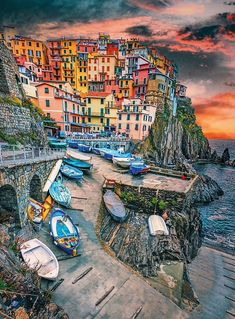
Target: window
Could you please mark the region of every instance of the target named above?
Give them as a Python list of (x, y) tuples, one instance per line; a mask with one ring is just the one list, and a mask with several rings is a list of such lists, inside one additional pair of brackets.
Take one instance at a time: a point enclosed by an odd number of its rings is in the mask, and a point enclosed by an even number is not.
[(33, 44), (30, 42), (28, 42), (28, 46), (31, 46)]
[(82, 123), (85, 123), (85, 118), (83, 117), (82, 119)]
[(108, 62), (110, 62), (110, 58), (108, 56), (107, 61)]
[(110, 67), (108, 65), (107, 67), (107, 71), (110, 71)]
[(75, 113), (75, 105), (73, 103), (73, 113)]
[(88, 107), (88, 116), (91, 116), (91, 109), (92, 108)]
[(50, 101), (49, 100), (45, 100), (46, 106), (46, 107), (50, 107)]
[(36, 55), (37, 57), (41, 57), (41, 51), (36, 51)]
[(118, 119), (121, 120), (122, 118), (122, 114), (118, 114)]
[(59, 84), (59, 88), (62, 89), (62, 84)]
[(50, 88), (46, 87), (45, 86), (44, 93), (49, 93), (49, 89)]
[(77, 106), (77, 113), (79, 113), (79, 106)]
[(88, 118), (88, 122), (90, 123), (91, 122), (91, 118), (89, 116)]
[(136, 79), (135, 84), (138, 85), (138, 79)]
[(73, 116), (72, 119), (73, 123), (76, 123), (76, 116)]
[(66, 50), (64, 50), (64, 54), (66, 54)]
[(104, 104), (104, 99), (102, 98), (101, 100), (101, 104)]
[(91, 98), (88, 98), (88, 104), (92, 103), (91, 102)]
[(29, 56), (33, 56), (33, 50), (28, 50), (28, 54)]
[(139, 114), (136, 114), (136, 121), (140, 120), (139, 119)]
[(119, 129), (123, 128), (122, 127), (121, 123), (119, 123), (118, 126)]
[(68, 111), (67, 108), (67, 101), (64, 101), (64, 111), (67, 112)]
[(147, 84), (147, 80), (148, 79), (144, 78), (144, 84)]
[(103, 116), (104, 116), (104, 109), (102, 107), (100, 110), (100, 115)]
[(102, 118), (100, 118), (100, 123), (102, 123), (103, 125), (104, 119)]
[(127, 120), (130, 120), (130, 114), (127, 114)]
[(143, 126), (143, 131), (146, 131), (146, 125)]
[(65, 122), (69, 122), (69, 119), (68, 114), (65, 114), (64, 117)]
[(103, 56), (102, 60), (103, 64), (105, 62), (105, 58)]
[(137, 132), (139, 127), (138, 124), (135, 124), (135, 129)]
[(71, 44), (73, 43), (69, 42), (69, 46), (73, 45)]
[(128, 124), (126, 124), (126, 130), (129, 130), (130, 129), (130, 125)]
[(36, 43), (36, 47), (39, 47), (40, 46), (38, 42)]

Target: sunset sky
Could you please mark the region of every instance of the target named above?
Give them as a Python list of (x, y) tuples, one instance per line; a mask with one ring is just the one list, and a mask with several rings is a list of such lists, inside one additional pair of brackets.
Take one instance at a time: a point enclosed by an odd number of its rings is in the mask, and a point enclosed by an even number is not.
[(1, 4), (0, 19), (0, 24), (13, 24), (19, 29), (20, 33), (45, 40), (51, 38), (63, 36), (68, 37), (77, 37), (82, 36), (97, 37), (99, 32), (109, 33), (112, 38), (127, 37), (136, 37), (156, 44), (159, 51), (175, 61), (179, 68), (179, 79), (188, 86), (188, 95), (192, 98), (199, 122), (208, 138), (218, 138), (235, 139), (235, 48), (234, 44), (235, 36), (235, 1), (209, 0), (119, 0), (112, 1), (108, 0), (20, 0), (8, 0)]

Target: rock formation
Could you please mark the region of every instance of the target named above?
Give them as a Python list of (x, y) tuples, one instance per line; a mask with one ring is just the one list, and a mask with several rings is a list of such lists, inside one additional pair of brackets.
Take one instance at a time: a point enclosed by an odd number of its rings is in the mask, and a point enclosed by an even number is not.
[(230, 156), (228, 148), (226, 148), (223, 153), (221, 158), (221, 162), (224, 163), (228, 162), (230, 160)]
[(157, 164), (164, 165), (171, 164), (175, 164), (179, 161), (181, 162), (186, 159), (195, 159), (200, 158), (204, 159), (210, 157), (210, 149), (208, 141), (203, 134), (202, 130), (196, 123), (196, 117), (191, 102), (190, 98), (182, 98), (177, 100), (177, 111), (176, 116), (173, 116), (171, 103), (165, 104), (163, 111), (156, 113), (155, 121), (150, 132), (149, 136), (142, 145), (141, 150), (146, 156), (155, 160)]
[(206, 175), (202, 175), (204, 176), (199, 176), (198, 179), (197, 183), (195, 184), (193, 188), (192, 199), (192, 203), (208, 203), (216, 199), (217, 199), (224, 194), (223, 190), (220, 187), (213, 179)]

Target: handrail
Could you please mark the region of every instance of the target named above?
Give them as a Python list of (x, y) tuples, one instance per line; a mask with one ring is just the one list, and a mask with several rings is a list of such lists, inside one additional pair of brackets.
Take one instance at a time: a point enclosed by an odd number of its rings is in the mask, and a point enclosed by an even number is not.
[(0, 167), (2, 167), (6, 165), (22, 164), (26, 163), (35, 162), (41, 160), (48, 160), (60, 158), (64, 156), (65, 154), (65, 150), (59, 149), (53, 149), (53, 150), (48, 147), (26, 147), (20, 148), (16, 146), (4, 146), (0, 145)]

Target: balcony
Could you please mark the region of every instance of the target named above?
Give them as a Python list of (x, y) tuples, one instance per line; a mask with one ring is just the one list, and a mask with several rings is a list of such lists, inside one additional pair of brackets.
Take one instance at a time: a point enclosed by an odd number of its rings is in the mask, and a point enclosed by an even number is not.
[(53, 69), (58, 69), (59, 71), (60, 67), (61, 66), (53, 66)]
[(147, 83), (142, 82), (140, 83), (133, 83), (133, 87), (143, 86), (147, 86)]

